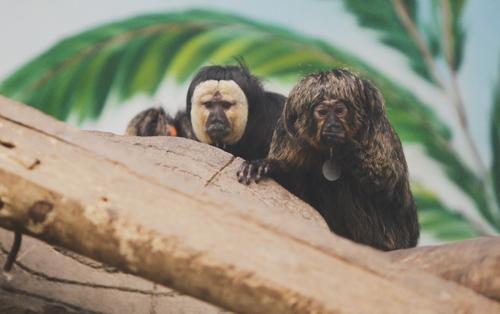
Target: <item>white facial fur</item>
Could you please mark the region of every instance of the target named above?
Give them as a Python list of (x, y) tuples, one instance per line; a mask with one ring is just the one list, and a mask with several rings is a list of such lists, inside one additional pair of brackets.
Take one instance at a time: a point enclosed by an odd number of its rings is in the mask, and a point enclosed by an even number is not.
[(194, 133), (199, 141), (209, 144), (213, 144), (205, 129), (205, 125), (208, 118), (209, 112), (202, 103), (212, 100), (218, 92), (222, 100), (234, 104), (225, 112), (231, 128), (231, 132), (223, 139), (223, 144), (234, 144), (240, 140), (244, 133), (246, 127), (248, 116), (248, 102), (244, 93), (237, 83), (232, 80), (208, 80), (201, 83), (196, 86), (191, 99), (192, 106), (190, 115)]

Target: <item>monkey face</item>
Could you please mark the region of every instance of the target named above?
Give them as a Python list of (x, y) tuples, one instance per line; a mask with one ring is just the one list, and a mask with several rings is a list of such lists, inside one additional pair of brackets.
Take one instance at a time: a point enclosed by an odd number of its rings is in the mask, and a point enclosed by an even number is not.
[(244, 93), (237, 83), (231, 80), (207, 80), (197, 85), (193, 93), (191, 101), (192, 105), (190, 114), (194, 133), (200, 141), (208, 144), (217, 145), (233, 144), (239, 141), (243, 135), (246, 127), (248, 116), (248, 102)]
[(344, 101), (340, 100), (325, 100), (314, 106), (313, 113), (313, 118), (316, 122), (317, 138), (323, 144), (330, 147), (345, 141), (348, 135), (349, 128), (348, 121), (348, 108)]
[(284, 114), (285, 125), (291, 136), (298, 138), (318, 150), (324, 150), (337, 145), (348, 143), (352, 141), (368, 141), (374, 124), (378, 123), (383, 113), (383, 101), (377, 89), (368, 81), (362, 79), (348, 70), (342, 69), (337, 69), (331, 71), (312, 74), (305, 77), (293, 88), (285, 105)]

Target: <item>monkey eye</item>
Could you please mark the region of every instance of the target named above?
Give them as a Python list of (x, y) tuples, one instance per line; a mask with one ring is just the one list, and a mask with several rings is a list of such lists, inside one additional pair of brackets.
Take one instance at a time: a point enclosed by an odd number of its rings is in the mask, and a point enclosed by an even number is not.
[(338, 103), (335, 107), (334, 111), (337, 116), (343, 116), (347, 113), (347, 109), (344, 103)]
[(318, 115), (319, 116), (323, 117), (327, 115), (328, 114), (328, 110), (326, 109), (320, 109), (316, 111)]
[(224, 101), (222, 102), (221, 103), (222, 107), (225, 109), (229, 109), (233, 104), (230, 102)]
[(317, 106), (315, 110), (315, 113), (318, 118), (322, 118), (328, 115), (328, 108), (324, 107), (326, 106)]

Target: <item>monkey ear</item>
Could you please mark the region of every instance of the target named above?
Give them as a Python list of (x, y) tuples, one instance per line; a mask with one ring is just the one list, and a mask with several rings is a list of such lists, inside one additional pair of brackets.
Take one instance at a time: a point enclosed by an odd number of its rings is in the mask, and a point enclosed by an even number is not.
[(378, 118), (383, 114), (384, 110), (384, 101), (382, 96), (378, 89), (368, 80), (363, 80), (364, 94), (365, 100), (368, 105), (370, 116)]
[(285, 129), (288, 135), (293, 138), (296, 138), (298, 133), (295, 127), (294, 123), (298, 118), (298, 116), (296, 112), (289, 107), (291, 107), (290, 103), (289, 98), (285, 103), (283, 110), (284, 122)]

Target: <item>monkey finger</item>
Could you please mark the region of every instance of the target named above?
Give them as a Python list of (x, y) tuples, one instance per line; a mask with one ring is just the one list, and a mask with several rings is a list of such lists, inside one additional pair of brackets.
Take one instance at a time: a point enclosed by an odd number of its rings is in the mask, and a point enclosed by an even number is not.
[(252, 177), (253, 165), (251, 163), (248, 165), (248, 169), (246, 175), (246, 179), (245, 183), (248, 185), (250, 184)]
[(244, 178), (246, 177), (246, 173), (248, 165), (248, 162), (244, 161), (240, 166), (240, 168), (238, 170), (236, 175), (237, 175), (238, 180), (240, 183), (243, 182)]
[(244, 180), (246, 176), (245, 173), (245, 169), (244, 169), (240, 171), (239, 170), (238, 178), (238, 182), (242, 183)]
[(255, 177), (255, 182), (258, 183), (261, 179), (262, 177), (263, 167), (264, 166), (260, 165), (258, 167), (257, 173)]
[(270, 167), (270, 163), (266, 163), (264, 167), (264, 175), (267, 175), (269, 172)]

